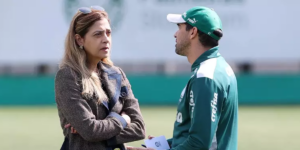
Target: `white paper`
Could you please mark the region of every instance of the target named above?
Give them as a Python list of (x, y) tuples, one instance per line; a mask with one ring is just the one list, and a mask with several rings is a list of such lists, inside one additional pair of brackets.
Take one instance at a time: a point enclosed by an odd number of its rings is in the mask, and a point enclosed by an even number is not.
[(169, 145), (165, 137), (166, 136), (159, 136), (152, 139), (149, 139), (145, 140), (145, 144), (147, 148), (153, 148), (157, 150), (165, 150), (170, 149)]

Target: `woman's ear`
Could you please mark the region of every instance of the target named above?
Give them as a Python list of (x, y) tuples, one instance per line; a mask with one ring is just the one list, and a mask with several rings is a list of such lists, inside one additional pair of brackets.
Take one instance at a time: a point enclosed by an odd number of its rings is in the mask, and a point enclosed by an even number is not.
[(76, 42), (79, 46), (83, 46), (84, 42), (84, 40), (79, 34), (75, 34), (75, 38)]

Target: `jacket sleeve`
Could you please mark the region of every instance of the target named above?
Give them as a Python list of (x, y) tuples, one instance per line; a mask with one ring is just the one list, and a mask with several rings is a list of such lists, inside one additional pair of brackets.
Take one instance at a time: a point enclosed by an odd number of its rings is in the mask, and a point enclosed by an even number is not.
[(169, 138), (171, 139), (167, 139), (167, 141), (170, 147), (171, 147), (173, 139), (174, 138)]
[(123, 80), (127, 86), (128, 93), (124, 100), (123, 110), (122, 111), (126, 113), (131, 119), (131, 123), (121, 131), (121, 133), (114, 137), (108, 140), (107, 143), (109, 146), (124, 143), (140, 140), (145, 138), (145, 126), (142, 115), (140, 109), (138, 101), (134, 96), (132, 91), (131, 86), (124, 72), (119, 68), (122, 74)]
[(111, 114), (104, 120), (96, 120), (95, 116), (92, 111), (86, 100), (82, 97), (80, 84), (78, 84), (74, 74), (69, 67), (59, 70), (56, 76), (55, 83), (55, 91), (56, 101), (58, 108), (66, 119), (86, 141), (94, 142), (106, 140), (120, 133), (127, 124), (124, 118), (117, 114)]
[(214, 81), (208, 78), (194, 78), (190, 84), (190, 106), (191, 126), (189, 130), (189, 135), (187, 139), (181, 144), (171, 149), (172, 150), (209, 150), (211, 146), (214, 137), (216, 133), (221, 111), (223, 98), (223, 92), (220, 91)]

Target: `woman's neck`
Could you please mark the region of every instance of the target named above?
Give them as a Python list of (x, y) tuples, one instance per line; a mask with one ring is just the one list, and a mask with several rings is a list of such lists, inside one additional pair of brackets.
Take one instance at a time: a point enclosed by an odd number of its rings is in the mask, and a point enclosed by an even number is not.
[(87, 64), (87, 66), (89, 70), (91, 73), (94, 72), (98, 72), (98, 67), (97, 66), (99, 62), (100, 61), (88, 61)]

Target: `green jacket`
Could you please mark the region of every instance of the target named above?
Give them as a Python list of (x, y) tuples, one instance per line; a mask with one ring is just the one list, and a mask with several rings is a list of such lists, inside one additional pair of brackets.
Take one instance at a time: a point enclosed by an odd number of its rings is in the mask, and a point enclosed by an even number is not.
[(174, 126), (173, 138), (169, 139), (168, 141), (171, 146), (171, 150), (237, 150), (238, 110), (238, 100), (237, 83), (235, 75), (231, 68), (220, 54), (217, 46), (203, 53), (193, 64), (192, 69), (193, 74), (182, 92), (178, 104), (176, 120)]

